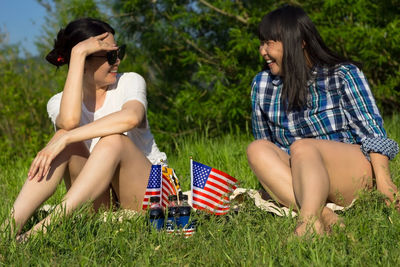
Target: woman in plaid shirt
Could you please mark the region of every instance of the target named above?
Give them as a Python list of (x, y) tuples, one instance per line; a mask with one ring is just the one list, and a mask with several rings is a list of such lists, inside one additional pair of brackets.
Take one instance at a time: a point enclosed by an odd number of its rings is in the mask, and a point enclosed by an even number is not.
[(297, 207), (300, 212), (300, 220), (294, 234), (301, 235), (310, 232), (321, 234), (329, 230), (330, 226), (338, 221), (338, 216), (324, 204), (328, 201), (341, 205), (349, 205), (356, 196), (358, 190), (372, 187), (374, 177), (378, 189), (391, 201), (397, 200), (397, 188), (391, 180), (389, 168), (389, 159), (393, 159), (398, 151), (398, 144), (387, 137), (382, 120), (365, 76), (355, 63), (336, 54), (327, 48), (312, 21), (300, 7), (284, 6), (264, 16), (259, 26), (260, 53), (267, 63), (264, 70), (256, 75), (252, 83), (252, 122), (255, 141), (250, 144), (247, 150), (249, 164), (262, 185), (272, 196), (285, 206)]

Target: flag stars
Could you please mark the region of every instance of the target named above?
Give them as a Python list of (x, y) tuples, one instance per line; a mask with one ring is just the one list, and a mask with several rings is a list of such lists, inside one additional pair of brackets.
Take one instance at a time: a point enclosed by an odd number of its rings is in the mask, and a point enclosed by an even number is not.
[(193, 183), (195, 186), (203, 188), (205, 185), (207, 181), (209, 175), (211, 171), (211, 167), (209, 167), (200, 163), (194, 162), (193, 163), (193, 174), (195, 178), (193, 182)]
[(148, 185), (148, 188), (160, 188), (161, 186), (161, 178), (160, 180), (161, 174), (161, 166), (159, 165), (153, 165), (151, 169)]

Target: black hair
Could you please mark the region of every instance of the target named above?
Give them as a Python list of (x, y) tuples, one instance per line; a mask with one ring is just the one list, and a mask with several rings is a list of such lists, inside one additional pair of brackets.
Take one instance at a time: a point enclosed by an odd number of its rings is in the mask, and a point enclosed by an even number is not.
[(116, 34), (114, 30), (110, 25), (105, 22), (92, 18), (82, 18), (73, 21), (68, 24), (65, 28), (60, 29), (54, 42), (54, 47), (52, 51), (46, 56), (46, 60), (52, 64), (58, 67), (69, 63), (72, 48), (77, 44), (82, 41), (91, 37), (99, 35), (103, 33), (108, 32), (112, 34)]
[[(269, 41), (267, 40), (281, 41), (283, 45), (282, 71), (283, 75), (282, 102), (289, 111), (302, 109), (306, 105), (308, 93), (307, 83), (311, 76), (310, 68), (307, 64), (307, 60), (303, 49), (305, 50), (311, 64), (318, 66), (334, 67), (338, 64), (347, 62), (359, 65), (359, 64), (335, 53), (326, 46), (316, 27), (303, 9), (295, 6), (286, 5), (265, 15), (260, 22), (258, 32), (260, 41)], [(265, 65), (264, 69), (269, 68)]]

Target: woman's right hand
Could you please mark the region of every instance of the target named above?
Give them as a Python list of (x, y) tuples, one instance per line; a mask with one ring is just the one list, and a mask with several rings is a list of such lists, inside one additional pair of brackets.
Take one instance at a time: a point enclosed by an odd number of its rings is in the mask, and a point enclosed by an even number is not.
[(394, 206), (400, 213), (400, 195), (397, 186), (393, 182), (391, 178), (389, 164), (389, 160), (387, 156), (382, 155), (378, 153), (370, 153), (370, 157), (376, 181), (377, 190), (387, 197), (386, 201), (385, 201), (388, 206), (394, 205)]
[(38, 182), (42, 180), (49, 172), (51, 163), (56, 157), (60, 153), (61, 153), (68, 144), (67, 141), (67, 137), (68, 131), (64, 130), (58, 130), (49, 142), (36, 156), (32, 163), (28, 172), (28, 179), (30, 180), (37, 179)]
[(377, 190), (383, 194), (386, 198), (385, 202), (387, 206), (392, 206), (393, 204), (396, 209), (396, 210), (400, 212), (400, 197), (399, 192), (395, 184), (390, 180), (386, 180), (377, 184)]
[(92, 37), (80, 42), (73, 47), (71, 53), (71, 57), (76, 54), (82, 55), (86, 57), (87, 56), (94, 53), (101, 51), (108, 51), (117, 50), (118, 48), (119, 47), (115, 44), (110, 44), (110, 43), (103, 41), (112, 33), (106, 32), (105, 33)]

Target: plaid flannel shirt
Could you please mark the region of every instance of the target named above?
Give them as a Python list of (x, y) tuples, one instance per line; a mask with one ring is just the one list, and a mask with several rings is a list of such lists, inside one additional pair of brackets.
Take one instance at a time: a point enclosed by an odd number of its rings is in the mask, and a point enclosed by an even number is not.
[(309, 93), (306, 106), (303, 110), (287, 112), (281, 101), (282, 80), (277, 76), (272, 75), (269, 70), (262, 71), (253, 79), (251, 96), (252, 106), (252, 123), (254, 138), (259, 139), (267, 139), (274, 143), (290, 154), (290, 145), (296, 140), (304, 138), (313, 138), (340, 141), (345, 143), (358, 144), (365, 155), (369, 158), (369, 152), (376, 152), (387, 156), (392, 160), (398, 152), (399, 148), (396, 142), (388, 138), (383, 126), (383, 121), (379, 112), (365, 76), (357, 67), (351, 64), (341, 64), (334, 68), (314, 67), (311, 71), (312, 77), (308, 83)]

